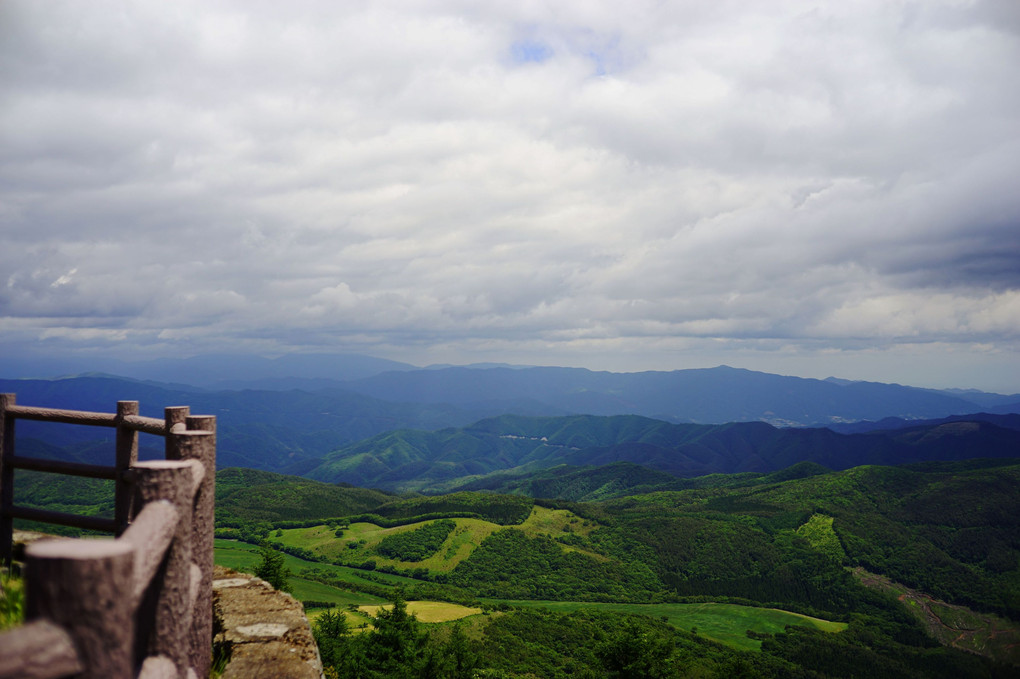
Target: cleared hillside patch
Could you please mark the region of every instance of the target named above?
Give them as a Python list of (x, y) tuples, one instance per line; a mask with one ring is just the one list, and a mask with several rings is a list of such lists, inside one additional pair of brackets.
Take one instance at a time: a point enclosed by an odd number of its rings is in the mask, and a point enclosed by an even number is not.
[(521, 525), (516, 527), (530, 537), (535, 537), (540, 534), (544, 534), (554, 538), (566, 534), (574, 533), (585, 536), (592, 532), (597, 526), (585, 521), (568, 510), (558, 509), (552, 509), (536, 505), (532, 509), (530, 515)]
[[(580, 536), (585, 537), (599, 527), (595, 522), (584, 520), (568, 510), (552, 509), (536, 505), (527, 520), (522, 524), (514, 528), (533, 538), (540, 536), (550, 537), (555, 540), (572, 536)], [(585, 555), (598, 561), (608, 561), (607, 556), (575, 545), (559, 543), (562, 550), (566, 552), (574, 552)]]
[(369, 559), (378, 559), (378, 555), (374, 554), (374, 549), (385, 536), (413, 529), (413, 525), (393, 528), (384, 528), (372, 523), (358, 522), (345, 527), (338, 538), (336, 532), (325, 525), (303, 528), (285, 529), (276, 533), (271, 539), (284, 545), (306, 549), (318, 555), (323, 556), (332, 561), (337, 560), (352, 564), (359, 564)]
[(432, 557), (426, 560), (423, 565), (431, 570), (439, 572), (450, 572), (460, 563), (469, 557), (485, 538), (502, 527), (493, 523), (476, 519), (456, 519), (457, 526), (437, 553)]
[(808, 521), (801, 525), (797, 530), (798, 535), (804, 537), (815, 550), (823, 554), (836, 563), (842, 563), (847, 557), (838, 537), (833, 528), (834, 517), (816, 513), (811, 516)]
[(328, 556), (329, 549), (336, 541), (335, 531), (324, 525), (303, 528), (287, 529), (270, 533), (270, 540), (291, 547), (297, 547), (307, 549), (315, 553)]
[[(485, 538), (501, 526), (491, 522), (478, 519), (457, 518), (427, 521), (388, 528), (365, 522), (354, 523), (344, 529), (341, 537), (336, 537), (335, 532), (325, 525), (306, 528), (285, 529), (271, 539), (287, 546), (307, 549), (332, 561), (339, 560), (354, 565), (360, 565), (371, 560), (378, 566), (393, 566), (399, 568), (425, 568), (432, 572), (449, 572), (470, 555)], [(386, 540), (394, 536), (412, 533), (437, 521), (453, 522), (454, 526), (433, 554), (419, 561), (404, 561), (379, 554), (379, 546)]]

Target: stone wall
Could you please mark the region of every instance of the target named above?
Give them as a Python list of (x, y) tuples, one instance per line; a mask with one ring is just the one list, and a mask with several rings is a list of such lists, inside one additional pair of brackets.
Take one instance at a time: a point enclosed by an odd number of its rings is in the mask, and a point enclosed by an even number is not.
[(214, 573), (213, 590), (214, 624), (214, 651), (228, 656), (222, 679), (256, 679), (265, 678), (322, 679), (322, 667), (317, 648), (301, 603), (288, 594), (275, 590), (266, 582), (252, 575), (217, 566)]

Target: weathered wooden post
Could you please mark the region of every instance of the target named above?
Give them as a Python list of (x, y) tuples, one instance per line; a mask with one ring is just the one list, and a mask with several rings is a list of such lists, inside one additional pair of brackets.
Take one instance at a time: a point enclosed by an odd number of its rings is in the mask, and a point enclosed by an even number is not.
[(137, 462), (138, 448), (138, 435), (137, 431), (126, 426), (124, 422), (125, 417), (139, 414), (139, 403), (135, 401), (117, 401), (116, 448), (115, 467), (116, 471), (115, 490), (115, 519), (117, 527), (116, 535), (120, 536), (126, 529), (133, 514), (131, 507), (134, 493), (127, 477), (127, 470)]
[(124, 584), (132, 581), (134, 562), (134, 547), (123, 541), (65, 539), (39, 542), (26, 546), (26, 616), (29, 621), (46, 617), (64, 628), (73, 639), (85, 669), (79, 676), (85, 679), (114, 679), (132, 677), (134, 665), (132, 655), (134, 633), (132, 596), (125, 596)]
[(201, 578), (189, 637), (191, 650), (190, 664), (200, 677), (207, 676), (211, 667), (213, 614), (212, 607), (212, 587), (214, 560), (215, 463), (216, 451), (216, 418), (212, 416), (188, 416), (186, 420), (187, 436), (182, 440), (180, 450), (182, 459), (199, 461), (204, 469), (204, 476), (195, 499), (192, 539), (194, 550), (193, 560), (200, 570)]
[(15, 419), (7, 417), (7, 407), (15, 405), (15, 394), (0, 394), (0, 564), (10, 562), (12, 557), (13, 518), (10, 514), (13, 504), (14, 467), (11, 460), (14, 455), (14, 431)]
[(172, 406), (164, 408), (165, 434), (165, 458), (169, 460), (176, 460), (180, 459), (180, 455), (177, 449), (177, 439), (171, 436), (172, 431), (176, 425), (180, 425), (179, 430), (185, 429), (185, 421), (190, 412), (190, 407), (186, 406)]
[(136, 661), (151, 655), (162, 655), (168, 658), (183, 672), (189, 661), (188, 634), (191, 624), (192, 506), (193, 478), (192, 463), (181, 461), (157, 460), (135, 463), (136, 503), (140, 506), (161, 500), (168, 500), (177, 512), (177, 521), (173, 539), (162, 564), (139, 603), (137, 617), (139, 623), (136, 644)]

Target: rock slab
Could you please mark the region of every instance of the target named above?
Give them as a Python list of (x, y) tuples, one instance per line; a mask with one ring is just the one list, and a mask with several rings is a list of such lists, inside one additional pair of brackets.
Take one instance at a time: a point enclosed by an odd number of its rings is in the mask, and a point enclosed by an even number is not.
[(288, 594), (273, 589), (268, 583), (252, 575), (238, 572), (217, 566), (214, 571), (213, 592), (214, 626), (214, 648), (222, 649), (230, 655), (221, 679), (322, 679), (323, 672), (319, 653), (301, 603)]

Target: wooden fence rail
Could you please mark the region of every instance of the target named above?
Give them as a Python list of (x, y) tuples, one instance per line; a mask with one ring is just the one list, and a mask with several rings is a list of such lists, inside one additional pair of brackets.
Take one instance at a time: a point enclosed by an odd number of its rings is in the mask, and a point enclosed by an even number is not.
[[(211, 662), (214, 483), (215, 463), (215, 417), (190, 415), (187, 407), (166, 408), (163, 420), (138, 416), (138, 402), (118, 401), (116, 414), (17, 406), (14, 394), (0, 394), (0, 561), (11, 561), (13, 519), (22, 518), (117, 533), (114, 540), (53, 539), (28, 545), (25, 551), (26, 625), (0, 634), (0, 678), (81, 676), (91, 679), (208, 677)], [(111, 520), (14, 506), (13, 498), (15, 468), (114, 480), (115, 484), (115, 516)], [(113, 427), (117, 429), (115, 465), (108, 467), (15, 456), (14, 423), (18, 419)], [(166, 437), (165, 460), (138, 462), (138, 431)]]

